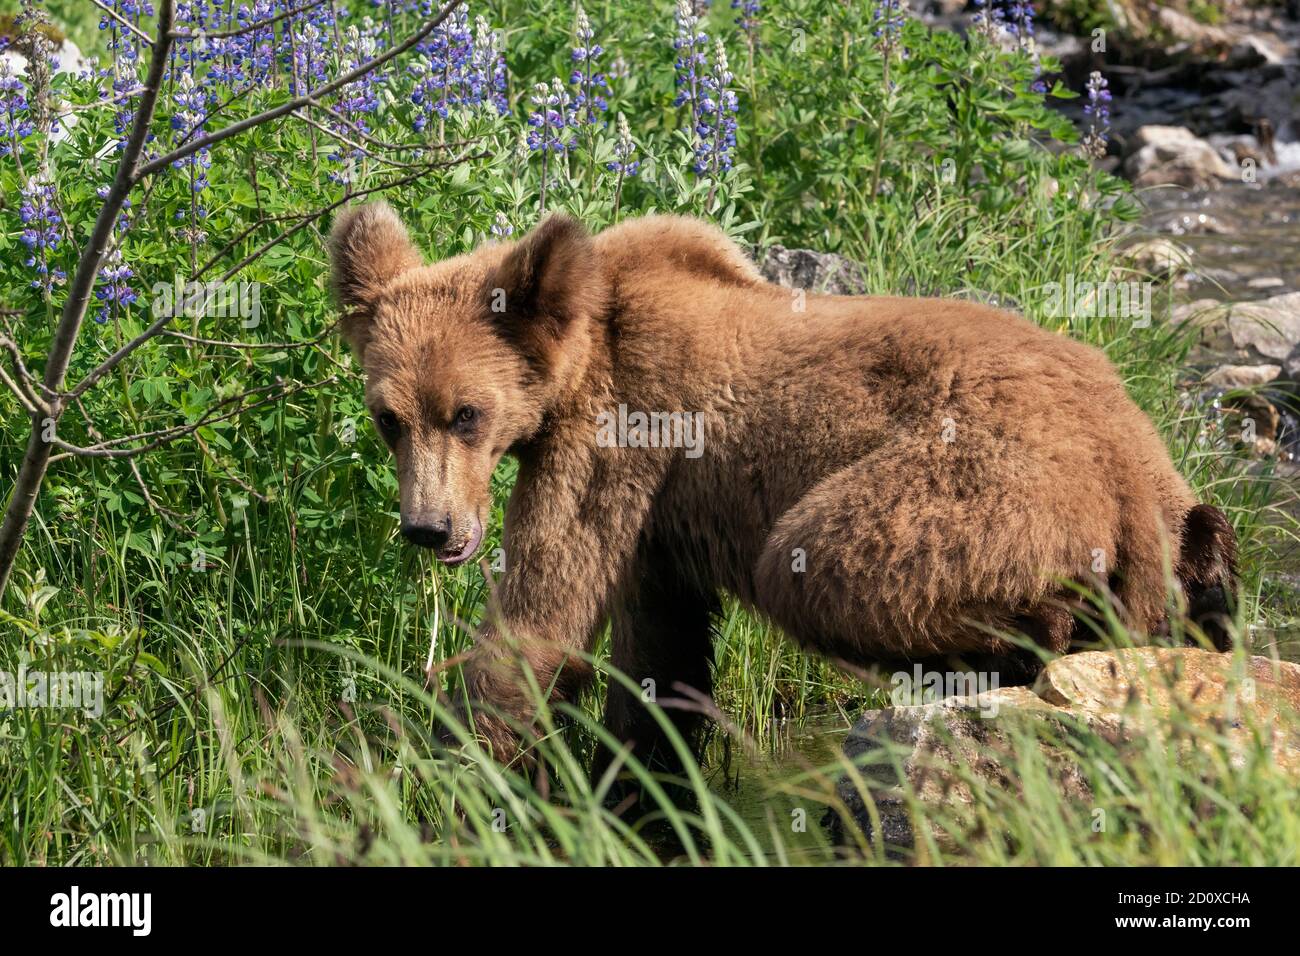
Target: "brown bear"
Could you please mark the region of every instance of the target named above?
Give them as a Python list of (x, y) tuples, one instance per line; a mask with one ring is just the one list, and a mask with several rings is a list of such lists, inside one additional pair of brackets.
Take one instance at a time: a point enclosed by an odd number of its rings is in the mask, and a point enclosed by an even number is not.
[[(402, 535), (452, 565), (476, 554), (489, 508), (489, 478), (504, 453), (520, 464), (504, 527), (505, 565), (465, 674), (471, 696), (524, 723), (533, 715), (517, 661), (525, 658), (537, 684), (570, 699), (590, 673), (570, 652), (590, 650), (606, 619), (612, 621), (612, 664), (639, 684), (649, 679), (662, 697), (679, 685), (710, 692), (711, 620), (722, 590), (773, 622), (804, 648), (852, 665), (957, 655), (1008, 655), (1017, 647), (998, 632), (1017, 631), (1048, 652), (1064, 653), (1076, 635), (1077, 582), (1110, 590), (1127, 623), (1144, 634), (1161, 630), (1169, 604), (1169, 570), (1197, 616), (1224, 612), (1234, 577), (1235, 536), (1221, 512), (1196, 502), (1154, 429), (1100, 352), (1005, 311), (961, 300), (806, 295), (767, 283), (737, 246), (706, 222), (675, 216), (642, 217), (591, 236), (572, 218), (554, 214), (520, 241), (486, 245), (466, 255), (427, 265), (395, 214), (383, 203), (344, 210), (331, 235), (333, 285), (346, 312), (341, 327), (366, 371), (366, 404), (397, 461)], [(607, 726), (644, 754), (661, 744), (654, 719), (636, 696), (611, 681)], [(498, 749), (517, 746), (507, 719), (478, 722)], [(688, 711), (673, 712), (685, 731), (693, 728)]]

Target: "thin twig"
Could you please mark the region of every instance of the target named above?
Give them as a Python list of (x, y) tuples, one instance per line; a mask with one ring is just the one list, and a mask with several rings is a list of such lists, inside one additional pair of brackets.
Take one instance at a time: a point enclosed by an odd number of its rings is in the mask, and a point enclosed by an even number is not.
[(140, 39), (148, 45), (152, 47), (154, 39), (145, 33), (111, 7), (102, 2), (102, 0), (91, 0), (92, 3), (102, 11), (107, 14), (133, 33)]
[[(56, 436), (49, 442), (54, 446), (63, 449), (63, 453), (51, 457), (51, 462), (74, 457), (126, 458), (148, 452), (207, 425), (229, 420), (253, 409), (261, 407), (293, 394), (337, 381), (336, 375), (315, 382), (288, 387), (281, 381), (249, 389), (223, 400), (210, 408), (195, 422), (108, 440), (88, 446), (78, 446), (64, 441)], [(230, 404), (272, 389), (280, 389), (275, 394), (249, 405), (243, 405), (222, 415), (214, 414), (220, 409)], [(118, 446), (131, 441), (145, 441), (145, 444), (124, 448)]]

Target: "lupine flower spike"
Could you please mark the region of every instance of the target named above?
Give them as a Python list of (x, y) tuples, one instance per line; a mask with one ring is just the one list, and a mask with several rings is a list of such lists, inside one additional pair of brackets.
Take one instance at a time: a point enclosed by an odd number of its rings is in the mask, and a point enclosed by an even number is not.
[(1088, 117), (1088, 128), (1082, 140), (1082, 149), (1086, 155), (1096, 158), (1101, 158), (1106, 154), (1109, 131), (1109, 105), (1111, 97), (1107, 81), (1099, 71), (1092, 71), (1086, 86), (1087, 102), (1084, 107), (1084, 115)]

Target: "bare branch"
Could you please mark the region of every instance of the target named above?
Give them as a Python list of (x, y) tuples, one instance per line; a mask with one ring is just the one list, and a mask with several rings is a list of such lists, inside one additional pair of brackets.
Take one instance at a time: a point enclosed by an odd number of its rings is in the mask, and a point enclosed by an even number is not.
[(149, 46), (153, 46), (153, 39), (147, 34), (142, 31), (114, 9), (101, 1), (103, 0), (90, 0), (93, 4), (135, 35)]
[[(51, 393), (61, 392), (93, 287), (125, 199), (138, 179), (138, 165), (154, 114), (171, 47), (170, 33), (174, 19), (174, 0), (158, 0), (157, 37), (152, 46), (147, 77), (113, 181), (99, 211), (88, 242), (78, 260), (55, 332), (44, 370), (44, 387)], [(4, 592), (51, 458), (51, 443), (44, 441), (40, 416), (33, 414), (27, 445), (0, 527), (0, 596)], [(51, 407), (52, 417), (57, 418), (63, 407), (57, 399)]]
[(461, 163), (487, 157), (487, 150), (471, 155), (465, 155), (441, 162), (427, 164), (415, 172), (390, 182), (349, 194), (309, 215), (293, 226), (261, 246), (223, 274), (220, 281), (227, 281), (250, 263), (265, 254), (268, 250), (339, 207), (366, 195), (398, 187), (414, 181), (430, 170), (458, 165)]
[(476, 143), (482, 137), (471, 139), (432, 144), (428, 143), (394, 143), (378, 139), (361, 128), (356, 121), (313, 99), (309, 104), (312, 109), (316, 109), (349, 126), (356, 137), (380, 149), (394, 151), (431, 151), (458, 148)]
[(331, 324), (313, 338), (295, 342), (275, 342), (263, 343), (235, 342), (224, 340), (203, 338), (171, 330), (162, 330), (161, 335), (178, 339), (190, 344), (248, 350), (271, 349), (289, 349), (313, 346), (324, 340), (334, 332), (338, 322)]
[(31, 415), (41, 414), (48, 415), (48, 408), (43, 403), (39, 403), (35, 396), (22, 388), (9, 374), (4, 367), (0, 365), (0, 381), (16, 398), (24, 409)]
[[(136, 461), (132, 458), (128, 460), (132, 473), (147, 505), (167, 523), (173, 530), (178, 532), (182, 530), (179, 521), (183, 516), (161, 505), (154, 497), (147, 485)], [(94, 438), (98, 440), (102, 438), (101, 433), (94, 427), (92, 418), (80, 400), (76, 404), (88, 433)]]
[[(437, 163), (431, 163), (416, 172), (387, 183), (365, 189), (344, 197), (306, 216), (293, 226), (264, 243), (225, 272), (216, 282), (226, 282), (250, 263), (261, 257), (270, 249), (346, 203), (368, 194), (397, 187), (413, 181), (432, 169), (442, 168), (485, 156), (486, 152)], [(163, 314), (134, 338), (120, 347), (97, 367), (89, 372), (71, 391), (61, 397), (74, 400), (84, 394), (133, 352), (150, 340), (161, 334), (163, 330), (176, 316)]]
[(364, 146), (321, 123), (311, 118), (303, 112), (296, 112), (293, 116), (330, 136), (346, 146), (377, 162), (382, 163), (394, 168), (414, 168), (421, 164), (405, 161), (394, 160), (371, 152)]
[[(51, 462), (71, 457), (127, 458), (148, 452), (208, 425), (229, 420), (253, 409), (261, 407), (298, 392), (336, 382), (338, 377), (331, 376), (318, 382), (288, 386), (280, 380), (270, 384), (249, 389), (219, 401), (194, 422), (102, 441), (89, 446), (78, 446), (64, 441), (56, 436), (49, 441), (51, 445), (63, 449), (63, 453), (52, 456)], [(271, 390), (278, 390), (273, 395), (248, 405), (242, 405), (224, 414), (216, 415), (221, 408)], [(120, 446), (130, 442), (145, 442), (145, 444), (124, 448)]]
[[(46, 415), (51, 414), (51, 408), (47, 401), (38, 394), (38, 390), (43, 390), (43, 383), (26, 368), (20, 351), (12, 336), (11, 330), (8, 336), (0, 336), (0, 347), (9, 353), (16, 377), (15, 391), (25, 399), (24, 404), (29, 406), (28, 411), (39, 411)], [(21, 385), (21, 392), (16, 388)]]

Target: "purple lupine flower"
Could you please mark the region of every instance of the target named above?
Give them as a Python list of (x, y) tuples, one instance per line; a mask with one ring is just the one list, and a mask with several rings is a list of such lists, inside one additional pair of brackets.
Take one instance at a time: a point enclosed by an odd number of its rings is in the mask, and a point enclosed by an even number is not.
[[(114, 102), (114, 131), (117, 136), (117, 149), (124, 149), (127, 136), (135, 118), (130, 93), (140, 89), (141, 43), (136, 34), (123, 28), (117, 19), (106, 15), (99, 20), (99, 29), (110, 34), (106, 46), (112, 56), (112, 68), (103, 70), (102, 77), (112, 76), (110, 87)], [(106, 5), (114, 8), (127, 21), (139, 27), (143, 17), (153, 17), (155, 8), (146, 0), (104, 0)]]
[(473, 67), (478, 75), (479, 94), (493, 105), (500, 117), (510, 112), (506, 95), (507, 85), (507, 67), (500, 33), (491, 29), (487, 20), (480, 16), (476, 18), (473, 54)]
[(34, 125), (28, 113), (28, 105), (25, 95), (25, 86), (19, 78), (13, 74), (11, 62), (8, 58), (0, 57), (0, 157), (9, 155), (17, 150), (19, 141), (30, 135), (34, 130)]
[(317, 24), (309, 20), (292, 28), (289, 34), (291, 63), (290, 92), (295, 95), (303, 95), (326, 83), (328, 57), (326, 49), (325, 34)]
[(738, 107), (737, 95), (730, 88), (734, 78), (729, 69), (724, 45), (720, 40), (715, 43), (712, 66), (706, 53), (710, 38), (699, 29), (699, 17), (689, 0), (678, 0), (675, 17), (677, 29), (673, 44), (678, 54), (675, 64), (678, 92), (673, 103), (678, 106), (689, 104), (691, 109), (689, 128), (693, 144), (693, 168), (697, 175), (715, 177), (732, 166), (731, 150), (736, 144), (736, 123), (734, 117)]
[(1019, 48), (1033, 59), (1035, 78), (1031, 88), (1035, 93), (1045, 94), (1047, 90), (1046, 84), (1040, 77), (1041, 67), (1034, 37), (1034, 9), (1030, 0), (1011, 0), (1007, 5), (1005, 24), (1009, 32), (1016, 37)]
[(700, 79), (699, 109), (695, 131), (697, 136), (694, 167), (696, 173), (716, 178), (720, 172), (730, 169), (732, 165), (731, 149), (736, 145), (736, 114), (739, 108), (736, 94), (729, 88), (734, 79), (729, 69), (725, 47), (721, 40), (716, 40), (712, 66)]
[[(172, 128), (176, 131), (176, 144), (181, 145), (202, 135), (207, 115), (210, 94), (196, 81), (190, 68), (185, 66), (176, 79), (176, 91), (172, 97), (177, 109), (171, 119)], [(208, 187), (207, 171), (211, 166), (211, 154), (206, 147), (173, 162), (173, 168), (188, 170), (190, 185), (190, 202), (187, 209), (177, 211), (176, 220), (189, 220), (180, 232), (193, 248), (207, 240), (207, 234), (200, 223), (207, 217), (207, 211), (201, 204), (200, 196)]]
[(513, 234), (514, 229), (505, 213), (498, 210), (496, 214), (494, 222), (490, 230), (491, 234), (499, 238), (506, 238)]
[(902, 28), (907, 19), (907, 0), (878, 0), (872, 14), (874, 24), (873, 33), (878, 42), (882, 55), (887, 58), (893, 58), (896, 54), (905, 57), (907, 52), (901, 41)]
[(482, 75), (475, 67), (474, 40), (468, 25), (468, 16), (462, 7), (449, 17), (424, 41), (415, 47), (420, 57), (409, 69), (417, 80), (410, 100), (421, 109), (412, 124), (417, 131), (423, 131), (434, 117), (445, 120), (454, 106), (475, 104), (482, 101)]
[[(173, 101), (178, 108), (171, 118), (171, 126), (177, 133), (177, 144), (181, 145), (201, 135), (207, 116), (209, 93), (197, 82), (189, 69), (184, 69), (177, 79)], [(212, 165), (209, 151), (205, 148), (173, 162), (173, 168), (189, 168), (191, 172), (191, 189), (196, 194), (207, 188), (206, 170)]]
[[(122, 209), (116, 228), (123, 231), (129, 226), (132, 204), (130, 198), (127, 197), (122, 200)], [(111, 188), (107, 185), (97, 186), (96, 193), (101, 200), (107, 199)]]
[[(368, 117), (379, 111), (379, 75), (371, 72), (344, 87), (337, 95), (334, 110), (345, 119), (329, 118), (326, 124), (340, 137), (354, 139), (354, 129), (364, 134), (372, 131)], [(377, 39), (352, 24), (343, 33), (343, 48), (341, 53), (339, 73), (349, 72), (374, 57), (378, 49)], [(327, 175), (330, 180), (341, 185), (349, 185), (353, 182), (355, 167), (366, 156), (363, 149), (346, 145), (341, 138), (328, 156), (329, 161), (343, 165), (341, 170), (330, 170)]]
[(759, 28), (759, 17), (761, 13), (761, 2), (757, 0), (732, 0), (731, 7), (738, 11), (737, 23), (741, 30), (752, 38), (757, 32)]
[(695, 13), (690, 0), (678, 0), (675, 14), (676, 32), (673, 45), (678, 54), (675, 63), (677, 94), (674, 100), (674, 106), (690, 105), (692, 110), (691, 125), (695, 127), (698, 115), (699, 68), (707, 63), (706, 51), (709, 41), (708, 35), (699, 30), (699, 16)]
[(608, 108), (606, 96), (609, 92), (607, 77), (600, 70), (597, 62), (604, 51), (602, 46), (593, 42), (594, 33), (584, 9), (579, 5), (576, 12), (575, 43), (570, 56), (576, 65), (570, 76), (570, 85), (577, 89), (573, 99), (573, 117), (579, 125), (603, 125), (602, 115)]
[(39, 288), (48, 296), (53, 285), (62, 282), (66, 277), (64, 271), (50, 265), (50, 255), (59, 245), (62, 220), (57, 208), (54, 184), (46, 173), (31, 177), (21, 190), (20, 218), (23, 228), (20, 239), (31, 253), (24, 265), (36, 269), (37, 277), (31, 281), (32, 288)]
[(95, 293), (97, 299), (103, 304), (93, 318), (96, 323), (104, 324), (111, 315), (116, 315), (120, 307), (128, 305), (138, 300), (138, 294), (129, 281), (136, 276), (130, 266), (124, 262), (119, 248), (115, 248), (109, 253), (98, 275), (105, 282), (97, 287)]
[(990, 42), (996, 42), (1005, 28), (1003, 13), (998, 4), (998, 0), (972, 0), (972, 4), (975, 8), (973, 22), (977, 33)]
[(550, 86), (544, 83), (536, 84), (530, 101), (537, 109), (529, 115), (527, 122), (530, 128), (527, 140), (530, 151), (564, 153), (577, 146), (577, 140), (570, 130), (574, 124), (570, 111), (571, 97), (558, 77), (553, 79)]
[(1086, 88), (1088, 100), (1083, 109), (1084, 115), (1088, 117), (1088, 127), (1081, 144), (1085, 154), (1099, 159), (1106, 154), (1108, 141), (1111, 94), (1109, 90), (1107, 81), (1099, 71), (1093, 71), (1090, 75)]
[(1022, 47), (1032, 44), (1032, 39), (1034, 35), (1034, 10), (1032, 4), (1026, 0), (1010, 0), (1006, 4), (1004, 20), (1007, 30), (1013, 35), (1017, 37)]
[(626, 177), (635, 177), (639, 171), (640, 161), (632, 158), (635, 153), (635, 144), (632, 137), (630, 127), (624, 115), (620, 112), (617, 117), (617, 138), (614, 148), (615, 159), (607, 164), (607, 170)]

